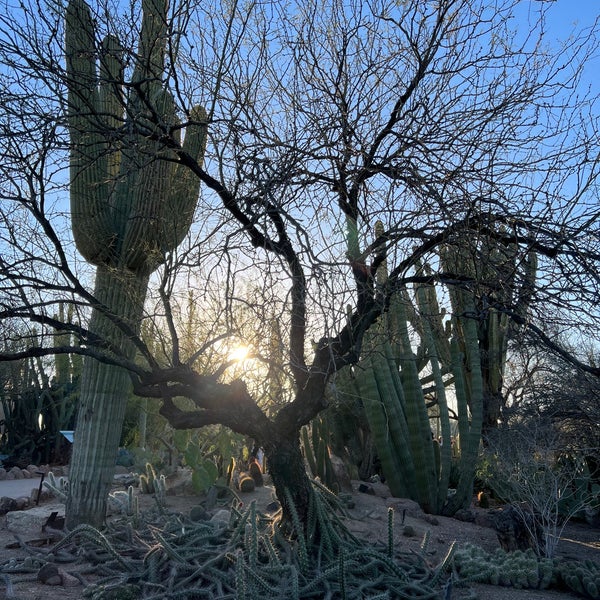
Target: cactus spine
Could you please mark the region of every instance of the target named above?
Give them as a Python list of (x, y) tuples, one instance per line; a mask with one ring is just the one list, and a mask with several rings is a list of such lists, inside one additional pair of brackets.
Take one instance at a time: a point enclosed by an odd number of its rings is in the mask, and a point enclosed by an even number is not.
[[(178, 145), (180, 127), (173, 97), (163, 83), (166, 78), (165, 53), (168, 34), (166, 0), (143, 0), (141, 30), (132, 78), (128, 85), (124, 80), (123, 50), (117, 38), (108, 35), (98, 47), (91, 10), (83, 0), (70, 0), (66, 12), (65, 48), (68, 76), (68, 124), (71, 143), (70, 162), (71, 213), (74, 238), (81, 255), (96, 267), (95, 301), (89, 326), (91, 331), (107, 341), (117, 354), (131, 359), (135, 351), (130, 336), (139, 332), (149, 276), (186, 235), (192, 220), (199, 192), (199, 182), (185, 166), (179, 164), (172, 148)], [(67, 523), (70, 529), (84, 522), (98, 526), (103, 522), (128, 391), (128, 374), (122, 369), (86, 359), (81, 377), (81, 402), (76, 429), (69, 500), (67, 506)], [(181, 149), (196, 161), (202, 161), (206, 137), (206, 113), (202, 107), (194, 107)]]

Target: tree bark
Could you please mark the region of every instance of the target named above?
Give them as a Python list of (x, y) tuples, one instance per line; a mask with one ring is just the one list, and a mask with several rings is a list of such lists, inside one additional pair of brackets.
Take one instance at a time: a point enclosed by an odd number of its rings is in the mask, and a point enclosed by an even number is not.
[[(312, 485), (307, 474), (300, 445), (300, 434), (297, 430), (294, 434), (289, 435), (284, 432), (271, 437), (264, 445), (264, 450), (269, 472), (272, 478), (278, 499), (281, 504), (283, 512), (283, 526), (285, 531), (292, 532), (292, 511), (295, 510), (303, 526), (306, 527)], [(291, 499), (293, 507), (289, 504)]]
[[(74, 450), (69, 475), (69, 491), (66, 509), (66, 525), (70, 530), (83, 522), (99, 528), (104, 523), (109, 492), (112, 483), (126, 405), (131, 389), (130, 377), (125, 369), (99, 362), (92, 358), (87, 358), (84, 363), (81, 379), (80, 402), (74, 437)], [(99, 302), (133, 331), (137, 332), (142, 315), (147, 285), (147, 278), (99, 266), (97, 271), (95, 295)], [(90, 323), (90, 330), (109, 342), (127, 358), (133, 358), (135, 349), (128, 337), (115, 321), (107, 316), (106, 310), (94, 308)]]

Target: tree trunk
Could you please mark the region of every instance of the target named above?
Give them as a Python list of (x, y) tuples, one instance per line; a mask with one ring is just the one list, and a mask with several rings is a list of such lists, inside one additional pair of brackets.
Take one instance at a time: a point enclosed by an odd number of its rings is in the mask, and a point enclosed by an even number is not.
[[(71, 529), (82, 523), (98, 527), (104, 523), (108, 496), (112, 482), (126, 405), (131, 386), (129, 375), (125, 369), (99, 362), (92, 358), (86, 358), (81, 377), (80, 403), (74, 437), (74, 448), (69, 476), (70, 486), (66, 509), (66, 526)], [(134, 332), (138, 331), (142, 315), (147, 285), (147, 278), (116, 270), (99, 267), (96, 276), (96, 299), (111, 312), (124, 321)], [(126, 335), (103, 311), (94, 308), (90, 323), (90, 330), (108, 341), (130, 359), (135, 355), (135, 349)]]
[[(288, 532), (292, 530), (292, 516), (294, 508), (301, 522), (306, 527), (311, 491), (311, 483), (306, 471), (300, 445), (300, 434), (298, 430), (293, 435), (280, 434), (271, 438), (263, 447), (269, 472), (272, 478), (276, 493), (283, 510), (283, 528)], [(290, 498), (294, 507), (290, 506)]]

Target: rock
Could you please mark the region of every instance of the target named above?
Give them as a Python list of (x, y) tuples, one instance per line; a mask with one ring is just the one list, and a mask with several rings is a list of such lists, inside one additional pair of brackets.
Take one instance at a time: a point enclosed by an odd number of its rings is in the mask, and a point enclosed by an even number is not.
[(12, 479), (14, 479), (19, 480), (24, 479), (23, 471), (20, 467), (15, 466), (9, 470), (9, 476), (12, 472), (13, 476)]
[(474, 511), (470, 509), (460, 509), (454, 514), (454, 518), (460, 521), (471, 523), (474, 523), (476, 519), (476, 515)]
[(369, 483), (368, 486), (372, 489), (373, 495), (385, 499), (392, 497), (391, 493), (388, 486), (384, 483), (375, 481)]
[(191, 507), (189, 515), (190, 519), (195, 522), (200, 521), (206, 521), (210, 519), (210, 515), (206, 509), (202, 505)]
[(351, 479), (345, 464), (343, 460), (339, 457), (333, 454), (330, 454), (330, 460), (332, 465), (336, 480), (339, 486), (340, 491), (344, 491), (349, 492), (353, 491)]
[(5, 480), (7, 477), (7, 472), (5, 468), (0, 467), (0, 480)]
[(538, 552), (543, 553), (545, 546), (542, 527), (540, 526), (531, 510), (525, 504), (510, 504), (495, 513), (494, 524), (500, 546), (507, 552), (518, 550), (524, 551), (531, 548)]
[(402, 532), (405, 537), (412, 537), (416, 536), (416, 532), (414, 528), (410, 525), (405, 525)]
[(15, 499), (7, 497), (0, 497), (0, 514), (4, 514), (17, 510), (17, 503)]
[(229, 524), (231, 515), (229, 510), (220, 509), (211, 517), (210, 522), (217, 526), (222, 526), (227, 527)]
[(16, 508), (13, 510), (24, 510), (30, 506), (30, 498), (28, 497), (20, 497), (15, 500), (16, 504)]
[(62, 585), (65, 587), (78, 587), (81, 583), (77, 578), (64, 571), (59, 568), (59, 573), (61, 577), (62, 581)]
[(417, 502), (410, 499), (398, 499), (394, 498), (387, 501), (387, 506), (393, 509), (398, 516), (399, 519), (403, 519), (405, 516), (409, 516), (413, 518), (424, 519), (425, 514)]
[(26, 469), (21, 469), (21, 473), (22, 473), (24, 479), (30, 479), (32, 478), (32, 474)]
[(439, 526), (440, 524), (439, 520), (436, 516), (428, 514), (426, 514), (421, 518), (431, 525), (435, 526)]
[(38, 488), (34, 488), (36, 489), (32, 489), (30, 496), (30, 502), (32, 505), (40, 503), (51, 499), (52, 495), (47, 489), (42, 489), (42, 490), (39, 496), (39, 501), (38, 498), (38, 492), (39, 492)]
[(494, 528), (494, 515), (489, 511), (476, 511), (475, 516), (475, 524), (483, 527), (490, 528)]
[(195, 495), (192, 480), (191, 471), (180, 469), (174, 477), (169, 478), (167, 490), (167, 495), (177, 496), (188, 495)]
[(37, 506), (24, 511), (11, 511), (6, 514), (6, 525), (9, 530), (17, 532), (29, 529), (34, 530), (36, 529), (40, 531), (52, 513), (56, 512), (64, 518), (65, 508), (64, 504), (49, 504), (42, 506)]
[(26, 467), (26, 469), (33, 477), (33, 475), (37, 475), (38, 470), (39, 472), (39, 467), (35, 465), (31, 464)]
[(56, 565), (52, 563), (47, 563), (42, 566), (38, 572), (37, 577), (38, 581), (44, 584), (49, 585), (62, 585), (62, 578)]
[(135, 487), (138, 483), (138, 479), (136, 477), (136, 475), (128, 471), (124, 473), (115, 473), (113, 480), (113, 484), (114, 484), (128, 488), (130, 485)]
[(15, 476), (13, 472), (11, 471), (7, 471), (4, 478), (6, 480), (15, 480)]

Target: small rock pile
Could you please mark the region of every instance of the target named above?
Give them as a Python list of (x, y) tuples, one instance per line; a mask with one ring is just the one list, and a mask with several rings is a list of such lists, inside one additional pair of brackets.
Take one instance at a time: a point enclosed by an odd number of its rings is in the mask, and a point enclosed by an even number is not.
[[(39, 492), (39, 487), (32, 482), (32, 487), (30, 495), (17, 498), (13, 498), (5, 496), (0, 497), (0, 516), (10, 512), (28, 509), (41, 501), (47, 500), (51, 497), (51, 493), (45, 489)], [(60, 467), (45, 465), (40, 466), (34, 465), (29, 465), (25, 468), (13, 467), (8, 470), (0, 467), (0, 481), (11, 480), (37, 479), (42, 474), (46, 475), (50, 470), (57, 476), (64, 474), (66, 467)]]
[(29, 465), (25, 468), (20, 468), (15, 466), (8, 470), (0, 467), (0, 481), (5, 480), (18, 480), (36, 478), (42, 474), (46, 474), (51, 471), (57, 476), (66, 475), (65, 471), (67, 467), (45, 465), (39, 466), (33, 465)]

